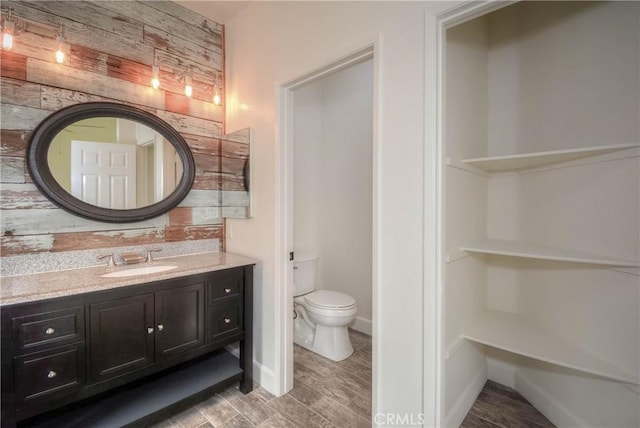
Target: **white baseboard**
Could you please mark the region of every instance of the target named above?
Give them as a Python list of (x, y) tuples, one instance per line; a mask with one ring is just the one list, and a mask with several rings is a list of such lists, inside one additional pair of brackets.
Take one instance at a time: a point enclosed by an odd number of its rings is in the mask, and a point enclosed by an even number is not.
[(274, 391), (276, 391), (275, 384), (275, 379), (273, 371), (254, 360), (253, 364), (254, 368), (254, 382), (257, 382), (261, 386), (272, 394), (276, 395)]
[(486, 382), (487, 376), (487, 369), (485, 367), (476, 374), (470, 382), (444, 419), (444, 427), (450, 428), (459, 427), (476, 400), (483, 387)]
[(517, 367), (514, 365), (496, 358), (487, 357), (488, 379), (495, 382), (513, 389), (516, 389), (516, 377)]
[(584, 427), (588, 425), (572, 413), (550, 395), (537, 385), (528, 377), (520, 371), (516, 371), (515, 376), (515, 389), (556, 426), (577, 427)]
[(366, 319), (361, 317), (356, 317), (349, 327), (357, 331), (370, 336), (372, 335), (372, 322), (370, 319)]

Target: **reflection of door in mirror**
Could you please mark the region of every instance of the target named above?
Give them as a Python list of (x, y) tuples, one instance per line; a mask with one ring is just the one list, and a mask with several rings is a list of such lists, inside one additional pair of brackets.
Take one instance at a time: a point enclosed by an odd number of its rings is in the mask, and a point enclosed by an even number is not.
[(71, 194), (75, 197), (90, 204), (113, 209), (128, 209), (136, 207), (136, 146), (132, 145), (71, 140)]
[[(60, 186), (75, 197), (87, 203), (105, 208), (118, 209), (140, 208), (154, 204), (165, 199), (174, 192), (183, 175), (183, 164), (174, 146), (161, 134), (144, 124), (130, 119), (107, 117), (97, 117), (78, 121), (64, 128), (53, 140), (48, 151), (48, 164), (53, 176)], [(71, 141), (75, 141), (76, 148), (72, 149)], [(78, 150), (76, 154), (72, 156), (72, 150)]]

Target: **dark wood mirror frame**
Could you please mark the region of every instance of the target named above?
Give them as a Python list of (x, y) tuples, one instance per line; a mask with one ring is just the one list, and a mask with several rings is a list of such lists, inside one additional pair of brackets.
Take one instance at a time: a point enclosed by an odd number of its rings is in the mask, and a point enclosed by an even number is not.
[[(195, 163), (190, 150), (184, 139), (173, 127), (154, 115), (138, 108), (115, 103), (103, 102), (89, 102), (66, 107), (45, 118), (34, 130), (27, 149), (27, 165), (34, 183), (47, 198), (66, 211), (88, 219), (113, 223), (123, 223), (140, 221), (161, 215), (180, 203), (190, 191), (195, 177)], [(78, 199), (66, 191), (54, 178), (48, 164), (48, 149), (55, 136), (67, 126), (81, 120), (94, 117), (111, 117), (129, 119), (146, 125), (162, 135), (173, 145), (183, 165), (183, 175), (176, 188), (168, 197), (154, 204), (134, 209), (111, 209), (89, 204)]]

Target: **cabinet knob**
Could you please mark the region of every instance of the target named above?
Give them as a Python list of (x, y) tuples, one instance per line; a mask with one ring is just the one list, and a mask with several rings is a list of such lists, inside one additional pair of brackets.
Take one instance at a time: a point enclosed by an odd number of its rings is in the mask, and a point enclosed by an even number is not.
[(225, 288), (224, 290), (226, 294), (227, 292), (227, 294), (231, 292), (231, 289), (230, 288)]
[(57, 376), (57, 372), (56, 372), (52, 370), (47, 373), (47, 377), (50, 379), (55, 378)]
[(231, 321), (231, 319), (229, 318), (224, 318), (224, 322), (225, 324), (229, 324)]
[(50, 335), (54, 333), (55, 333), (55, 329), (50, 327), (45, 330), (45, 334)]
[(152, 334), (154, 332), (154, 328), (150, 327), (148, 327), (147, 330), (148, 334)]
[(157, 325), (158, 331), (162, 331), (164, 328), (163, 324), (159, 324)]

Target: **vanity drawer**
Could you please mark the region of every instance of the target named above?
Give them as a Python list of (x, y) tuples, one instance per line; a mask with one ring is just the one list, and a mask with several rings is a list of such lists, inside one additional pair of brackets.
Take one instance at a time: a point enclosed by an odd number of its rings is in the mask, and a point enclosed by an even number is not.
[(242, 307), (240, 299), (231, 299), (230, 301), (222, 303), (215, 304), (208, 310), (208, 323), (209, 331), (208, 336), (210, 340), (217, 340), (226, 336), (241, 332), (243, 327), (242, 314)]
[(15, 359), (14, 379), (16, 391), (16, 400), (19, 407), (57, 397), (62, 394), (79, 390), (83, 386), (85, 379), (84, 360), (85, 362), (84, 345), (62, 347)]
[(64, 344), (84, 340), (84, 306), (79, 306), (73, 308), (18, 317), (12, 319), (14, 341), (17, 345), (16, 352), (21, 353), (40, 347), (58, 346)]
[(230, 269), (216, 272), (213, 280), (210, 285), (210, 299), (215, 300), (223, 299), (228, 297), (240, 295), (242, 292), (244, 280), (244, 274), (242, 269)]

